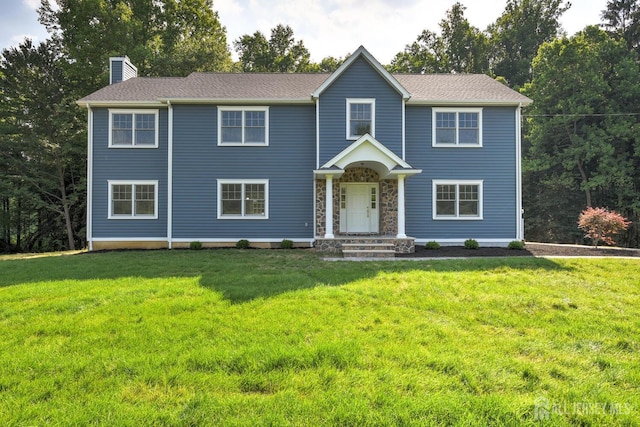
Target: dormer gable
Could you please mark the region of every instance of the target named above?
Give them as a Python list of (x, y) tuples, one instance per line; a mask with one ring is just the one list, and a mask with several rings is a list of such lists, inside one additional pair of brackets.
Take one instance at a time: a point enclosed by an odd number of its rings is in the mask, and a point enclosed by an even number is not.
[(323, 92), (333, 84), (345, 71), (351, 67), (354, 62), (360, 58), (362, 58), (396, 91), (401, 95), (404, 100), (408, 100), (411, 96), (409, 92), (368, 52), (363, 46), (360, 46), (351, 56), (344, 61), (342, 65), (323, 82), (312, 94), (312, 98), (319, 98)]

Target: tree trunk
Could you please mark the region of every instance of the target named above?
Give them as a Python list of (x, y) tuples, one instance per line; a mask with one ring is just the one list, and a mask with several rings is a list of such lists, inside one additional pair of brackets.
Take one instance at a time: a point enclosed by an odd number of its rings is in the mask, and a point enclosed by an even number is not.
[(586, 199), (586, 207), (592, 207), (592, 200), (590, 190), (587, 185), (588, 183), (588, 178), (584, 170), (581, 159), (577, 161), (578, 170), (579, 170), (584, 188)]
[(22, 200), (19, 196), (17, 199), (17, 205), (16, 209), (17, 213), (16, 222), (16, 251), (21, 253), (22, 249)]
[(73, 229), (71, 219), (69, 202), (67, 198), (65, 181), (64, 180), (64, 172), (62, 168), (58, 158), (57, 163), (58, 176), (61, 194), (61, 198), (64, 215), (67, 236), (68, 242), (68, 250), (75, 250), (75, 241), (73, 233)]

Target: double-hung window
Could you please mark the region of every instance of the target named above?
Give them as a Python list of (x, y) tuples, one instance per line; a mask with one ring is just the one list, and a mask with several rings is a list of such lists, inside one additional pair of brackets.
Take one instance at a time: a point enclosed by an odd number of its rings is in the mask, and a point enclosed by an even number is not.
[(269, 111), (268, 107), (218, 107), (218, 145), (268, 145), (269, 129)]
[(268, 180), (218, 180), (218, 219), (268, 219)]
[(369, 134), (375, 137), (375, 99), (347, 99), (346, 112), (347, 110), (346, 129), (346, 138), (350, 140), (355, 140), (365, 134)]
[(433, 125), (432, 146), (437, 147), (482, 147), (482, 108), (433, 108)]
[(114, 148), (158, 148), (158, 110), (119, 110), (111, 109), (109, 112), (109, 147)]
[(467, 180), (450, 181), (448, 180), (433, 180), (433, 219), (450, 219), (463, 220), (467, 219), (472, 220), (482, 219), (482, 191), (483, 181)]
[(109, 219), (156, 219), (158, 210), (158, 181), (108, 181), (109, 191)]

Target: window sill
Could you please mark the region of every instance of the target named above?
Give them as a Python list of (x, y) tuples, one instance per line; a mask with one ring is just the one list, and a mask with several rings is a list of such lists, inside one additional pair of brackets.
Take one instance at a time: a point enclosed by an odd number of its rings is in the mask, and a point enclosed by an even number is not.
[(146, 216), (138, 215), (140, 216), (122, 215), (112, 215), (107, 217), (110, 220), (154, 220), (158, 219), (158, 215), (150, 215)]
[(440, 221), (442, 220), (463, 221), (474, 221), (483, 220), (483, 218), (481, 217), (456, 217), (450, 216), (452, 217), (437, 216), (435, 216), (431, 219)]
[(157, 149), (159, 145), (155, 144), (157, 145), (109, 145), (108, 148), (121, 149)]

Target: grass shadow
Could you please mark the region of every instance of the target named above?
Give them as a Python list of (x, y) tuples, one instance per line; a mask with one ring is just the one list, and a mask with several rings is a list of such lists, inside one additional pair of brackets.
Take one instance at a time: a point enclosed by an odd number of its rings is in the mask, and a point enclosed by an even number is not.
[(199, 277), (199, 282), (202, 287), (218, 292), (231, 303), (241, 303), (262, 298), (269, 298), (288, 292), (299, 291), (321, 286), (339, 286), (363, 279), (372, 278), (381, 273), (410, 271), (418, 269), (440, 272), (488, 271), (497, 269), (540, 270), (569, 270), (566, 266), (545, 258), (523, 257), (475, 258), (451, 260), (414, 260), (351, 262), (328, 262), (323, 260), (323, 255), (311, 250), (256, 250), (216, 249), (197, 251), (185, 250), (121, 251), (85, 253), (77, 255), (8, 260), (0, 261), (0, 287), (31, 283), (70, 280), (116, 279), (126, 277), (154, 278)]

